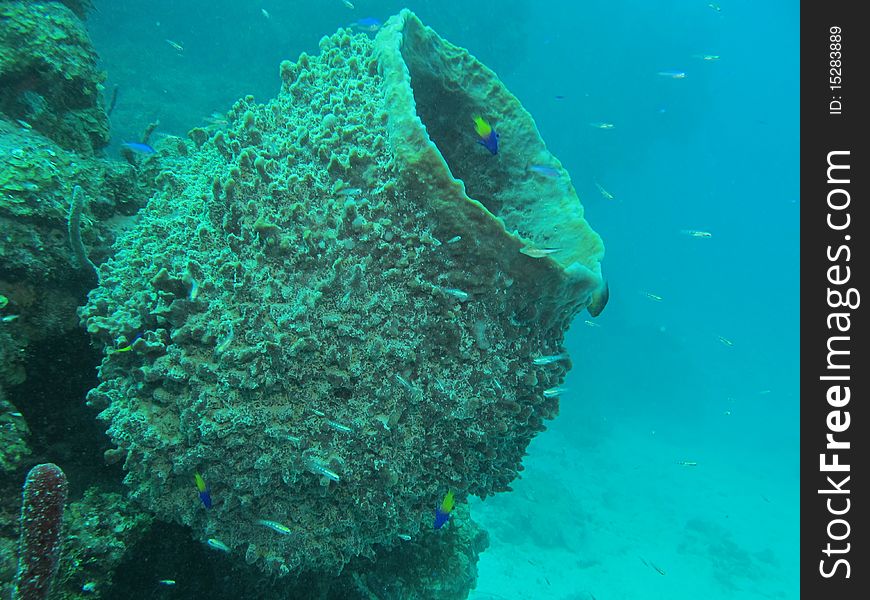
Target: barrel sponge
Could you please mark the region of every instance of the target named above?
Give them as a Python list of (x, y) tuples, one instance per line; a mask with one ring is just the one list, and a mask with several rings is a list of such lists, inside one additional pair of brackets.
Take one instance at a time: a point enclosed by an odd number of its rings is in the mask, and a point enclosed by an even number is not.
[[(200, 540), (216, 539), (231, 548), (232, 556), (275, 574), (337, 573), (357, 557), (374, 558), (408, 542), (429, 544), (445, 531), (433, 529), (433, 512), (450, 489), (461, 506), (470, 494), (485, 497), (511, 488), (530, 440), (558, 413), (558, 388), (571, 364), (563, 349), (564, 334), (574, 316), (601, 295), (601, 239), (588, 227), (567, 175), (544, 147), (531, 119), (490, 70), (422, 25), (406, 10), (388, 21), (375, 38), (342, 30), (321, 40), (319, 53), (281, 64), (281, 92), (264, 105), (247, 96), (231, 108), (228, 126), (171, 157), (172, 143), (160, 153), (171, 172), (131, 229), (118, 238), (116, 255), (101, 266), (100, 283), (80, 312), (82, 323), (105, 351), (97, 387), (88, 394), (123, 460), (132, 497), (161, 517), (188, 525)], [(502, 151), (494, 156), (475, 143), (472, 115), (480, 113), (502, 133)], [(529, 173), (528, 164), (552, 164), (563, 176), (552, 180)], [(211, 502), (203, 502), (193, 478), (201, 476)], [(533, 258), (526, 248), (555, 248), (560, 251)], [(445, 527), (463, 527), (459, 517)]]
[[(584, 219), (583, 208), (559, 161), (547, 150), (532, 118), (494, 73), (467, 52), (442, 39), (407, 9), (388, 22), (376, 39), (379, 63), (384, 77), (391, 136), (398, 157), (404, 161), (405, 187), (427, 201), (442, 223), (443, 230), (475, 238), (483, 259), (494, 261), (532, 291), (539, 308), (574, 313), (604, 291), (600, 265), (605, 249), (601, 240)], [(483, 115), (500, 134), (500, 151), (494, 157), (474, 143), (473, 116)], [(535, 259), (519, 252), (524, 247), (559, 249), (545, 260)], [(555, 169), (559, 177), (543, 177), (529, 167), (543, 164)]]

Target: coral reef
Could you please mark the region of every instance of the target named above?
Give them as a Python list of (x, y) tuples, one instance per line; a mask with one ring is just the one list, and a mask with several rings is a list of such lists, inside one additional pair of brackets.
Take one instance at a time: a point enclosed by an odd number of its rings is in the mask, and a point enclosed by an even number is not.
[(148, 531), (153, 521), (151, 516), (143, 513), (128, 500), (116, 493), (104, 492), (95, 486), (87, 490), (81, 500), (71, 503), (66, 514), (65, 540), (55, 585), (56, 594), (66, 599), (88, 598), (92, 599), (102, 597), (104, 592), (111, 589), (116, 567), (121, 563), (130, 547), (138, 542)]
[(0, 112), (42, 133), (64, 148), (87, 156), (108, 144), (108, 120), (101, 103), (101, 88), (105, 75), (96, 68), (97, 58), (83, 23), (71, 9), (58, 2), (15, 2), (3, 1), (0, 5)]
[[(433, 510), (449, 488), (461, 500), (510, 489), (528, 443), (558, 411), (558, 395), (543, 393), (560, 384), (570, 363), (562, 348), (563, 334), (578, 310), (600, 304), (605, 288), (599, 268), (604, 246), (587, 224), (570, 180), (540, 139), (532, 119), (490, 70), (404, 12), (390, 20), (374, 40), (343, 30), (321, 41), (320, 54), (281, 64), (282, 90), (276, 99), (261, 105), (248, 96), (234, 106), (228, 131), (194, 130), (189, 141), (162, 153), (161, 188), (141, 214), (136, 226), (117, 238), (116, 255), (100, 266), (100, 283), (81, 312), (81, 321), (106, 352), (89, 404), (99, 409), (123, 460), (132, 497), (163, 518), (189, 525), (200, 540), (218, 539), (239, 559), (275, 574), (338, 573), (356, 557), (377, 559), (382, 551), (431, 542)], [(502, 150), (495, 156), (475, 144), (471, 120), (482, 113), (501, 134)], [(200, 503), (193, 474), (201, 473), (210, 491), (211, 509)], [(528, 169), (531, 164), (551, 164), (563, 176), (544, 179)]]
[(0, 385), (10, 386), (22, 383), (26, 376), (26, 349), (52, 337), (58, 337), (77, 328), (76, 309), (96, 280), (93, 273), (81, 269), (75, 257), (67, 231), (74, 186), (79, 183), (87, 192), (88, 202), (81, 212), (81, 235), (92, 259), (98, 262), (105, 260), (118, 230), (128, 225), (131, 216), (146, 202), (153, 179), (146, 166), (135, 169), (132, 165), (81, 156), (61, 148), (39, 133), (3, 119), (0, 114), (0, 231), (0, 298)]
[[(13, 472), (19, 469), (25, 459), (29, 456), (31, 451), (26, 441), (26, 437), (29, 433), (27, 425), (22, 414), (10, 403), (6, 400), (4, 389), (0, 385), (0, 473), (4, 474)], [(0, 335), (0, 361), (4, 361), (3, 341)]]
[(478, 556), (489, 546), (488, 535), (469, 518), (467, 507), (460, 507), (453, 519), (455, 525), (443, 531), (443, 535), (431, 534), (416, 542), (410, 541), (383, 551), (376, 550), (376, 558), (372, 566), (361, 564), (360, 560), (352, 561), (341, 578), (346, 582), (344, 593), (334, 596), (344, 598), (382, 598), (432, 600), (443, 598), (466, 598), (469, 590), (476, 588)]
[(176, 581), (171, 593), (177, 597), (205, 597), (217, 600), (373, 600), (436, 600), (465, 598), (476, 583), (478, 556), (488, 547), (488, 535), (468, 517), (467, 507), (460, 506), (451, 526), (441, 532), (387, 547), (376, 546), (374, 559), (359, 557), (352, 559), (337, 576), (328, 576), (315, 572), (300, 573), (297, 579), (265, 577), (259, 568), (238, 560), (236, 556), (191, 540), (189, 528), (156, 521), (150, 531), (117, 567), (115, 581), (105, 597), (118, 598), (150, 597), (157, 587), (155, 581), (168, 578)]
[[(52, 598), (71, 600), (102, 598), (111, 589), (116, 568), (127, 556), (127, 551), (149, 531), (153, 518), (134, 507), (131, 502), (117, 493), (107, 492), (92, 486), (84, 494), (82, 498), (69, 504), (65, 511), (62, 539), (63, 544), (51, 593)], [(9, 598), (18, 562), (16, 540), (4, 533), (0, 538), (0, 583), (0, 597)]]
[(87, 12), (93, 8), (93, 4), (92, 0), (58, 0), (73, 11), (79, 18), (84, 19)]
[(0, 2), (0, 259), (0, 527), (0, 597), (9, 598), (18, 564), (20, 491), (27, 467), (36, 462), (55, 462), (69, 466), (77, 497), (88, 483), (100, 485), (69, 506), (64, 533), (64, 553), (51, 597), (99, 597), (98, 591), (82, 591), (84, 577), (100, 589), (110, 586), (113, 566), (122, 560), (126, 545), (151, 517), (131, 511), (127, 500), (106, 491), (118, 475), (101, 464), (104, 440), (82, 398), (95, 361), (77, 325), (76, 310), (97, 279), (77, 262), (68, 231), (75, 186), (82, 186), (80, 209), (75, 213), (80, 242), (96, 262), (106, 260), (117, 232), (128, 226), (155, 186), (156, 166), (144, 160), (135, 164), (115, 163), (94, 155), (106, 144), (107, 120), (98, 96), (102, 75), (95, 69), (96, 57), (82, 23), (64, 4), (82, 15), (91, 2), (71, 0), (67, 2)]

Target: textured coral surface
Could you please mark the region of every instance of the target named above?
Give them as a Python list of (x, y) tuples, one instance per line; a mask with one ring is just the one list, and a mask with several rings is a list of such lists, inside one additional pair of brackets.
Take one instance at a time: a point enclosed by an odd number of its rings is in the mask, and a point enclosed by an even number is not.
[[(93, 274), (82, 270), (74, 261), (68, 234), (69, 205), (74, 184), (81, 184), (86, 190), (87, 201), (80, 229), (87, 250), (93, 260), (100, 262), (105, 259), (118, 229), (126, 225), (139, 206), (144, 205), (148, 190), (131, 165), (80, 155), (63, 149), (40, 133), (3, 119), (0, 114), (0, 264), (0, 386), (21, 384), (26, 378), (28, 351), (47, 339), (58, 338), (78, 328), (75, 310), (95, 281)], [(26, 406), (19, 403), (18, 408), (26, 412)]]
[[(58, 2), (46, 1), (0, 1), (0, 111), (46, 134), (64, 148), (89, 155), (108, 143), (108, 119), (100, 103), (100, 93), (104, 74), (96, 68), (97, 58), (83, 23), (71, 9)], [(71, 8), (83, 14), (85, 2), (69, 2)]]
[[(509, 489), (530, 439), (558, 412), (558, 397), (543, 391), (558, 386), (570, 364), (566, 357), (536, 365), (534, 358), (559, 355), (564, 332), (574, 315), (601, 294), (601, 240), (587, 225), (570, 182), (536, 178), (527, 165), (555, 160), (545, 149), (529, 116), (489, 70), (421, 25), (411, 13), (402, 12), (374, 40), (342, 30), (321, 42), (321, 54), (281, 64), (282, 90), (275, 100), (259, 105), (250, 96), (234, 105), (228, 131), (197, 130), (155, 159), (166, 161), (160, 190), (142, 212), (137, 226), (118, 238), (116, 255), (101, 267), (101, 282), (80, 314), (89, 332), (107, 348), (98, 386), (89, 395), (124, 458), (131, 495), (162, 517), (190, 525), (199, 539), (216, 538), (249, 563), (274, 573), (337, 572), (356, 556), (431, 536), (433, 512), (447, 490), (482, 496)], [(483, 109), (503, 136), (503, 150), (495, 157), (475, 143), (471, 116)], [(213, 503), (206, 509), (194, 485), (194, 473), (202, 474)], [(520, 250), (533, 246), (560, 250), (536, 259)]]

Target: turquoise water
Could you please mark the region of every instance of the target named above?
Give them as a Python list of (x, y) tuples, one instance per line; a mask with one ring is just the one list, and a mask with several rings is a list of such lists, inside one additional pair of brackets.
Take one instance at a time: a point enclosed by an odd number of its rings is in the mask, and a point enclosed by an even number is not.
[(107, 87), (119, 86), (110, 153), (158, 119), (158, 133), (180, 135), (248, 93), (263, 101), (278, 92), (278, 62), (316, 51), (318, 38), (365, 16), (384, 19), (406, 6), (447, 40), (464, 47), (495, 71), (534, 117), (544, 140), (570, 173), (592, 226), (603, 236), (607, 250), (604, 267), (611, 289), (610, 304), (592, 327), (581, 314), (567, 335), (573, 364), (559, 416), (533, 443), (513, 492), (472, 504), (473, 515), (491, 534), (491, 547), (481, 556), (479, 586), (471, 598), (649, 599), (794, 598), (798, 596), (798, 146), (798, 3), (720, 2), (717, 9), (703, 0), (662, 2), (356, 1), (353, 11), (337, 0), (299, 2), (167, 1), (120, 3), (98, 0), (87, 24), (108, 75)]

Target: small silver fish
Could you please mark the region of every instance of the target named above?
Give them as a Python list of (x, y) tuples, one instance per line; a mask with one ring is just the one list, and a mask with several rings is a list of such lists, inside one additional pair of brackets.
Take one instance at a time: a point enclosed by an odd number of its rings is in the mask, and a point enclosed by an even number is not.
[(271, 16), (267, 10), (263, 8), (261, 8), (261, 14), (267, 19), (271, 19)]
[(334, 471), (331, 470), (325, 466), (321, 465), (318, 465), (313, 468), (317, 473), (330, 480), (336, 482), (340, 482), (340, 475)]
[(538, 357), (533, 360), (533, 364), (539, 366), (552, 364), (561, 361), (569, 359), (569, 355), (565, 352), (555, 355), (546, 355)]
[(209, 116), (204, 119), (207, 123), (214, 125), (223, 126), (228, 125), (228, 121), (225, 114), (218, 111), (213, 111)]
[(679, 71), (662, 71), (657, 73), (658, 75), (666, 78), (677, 79), (685, 79), (687, 75), (685, 72)]
[(276, 521), (271, 520), (259, 519), (257, 523), (270, 529), (282, 535), (289, 535), (293, 532), (288, 527)]
[(550, 388), (543, 391), (543, 397), (548, 398), (557, 397), (566, 392), (567, 392), (567, 389), (563, 387), (553, 387), (555, 388)]
[(219, 540), (214, 538), (210, 538), (205, 542), (210, 548), (224, 552), (228, 553), (232, 550), (228, 546)]
[(396, 373), (395, 377), (398, 382), (407, 390), (409, 391), (413, 391), (413, 387), (410, 382), (409, 382), (400, 375)]
[(525, 246), (518, 251), (521, 253), (532, 258), (541, 258), (550, 254), (558, 252), (562, 249), (558, 248), (539, 248), (531, 246)]
[(467, 301), (471, 296), (465, 291), (454, 288), (443, 288), (443, 291), (448, 294), (455, 297), (462, 302)]
[(613, 200), (615, 199), (614, 195), (609, 192), (598, 183), (596, 181), (594, 184), (602, 196), (603, 197), (608, 200)]
[(614, 124), (607, 122), (590, 122), (589, 125), (595, 128), (608, 130), (614, 128)]
[(353, 3), (348, 0), (342, 0), (343, 5), (349, 9), (354, 9), (355, 7)]
[(544, 165), (533, 165), (529, 167), (529, 170), (535, 173), (545, 177), (554, 179), (560, 177), (560, 172), (556, 169), (552, 167)]
[(398, 537), (403, 540), (405, 541), (409, 541), (411, 540), (411, 536), (407, 534), (398, 534)]
[(338, 431), (348, 433), (354, 430), (350, 427), (335, 421), (327, 420), (326, 425)]
[(462, 237), (458, 235), (448, 240), (447, 241), (446, 243), (449, 244), (453, 244), (459, 242), (462, 238)]
[(177, 42), (168, 39), (164, 40), (174, 49), (179, 52), (183, 52), (184, 50), (183, 45)]
[(157, 582), (161, 585), (169, 586), (173, 586), (176, 585), (176, 581), (171, 579), (162, 579)]

